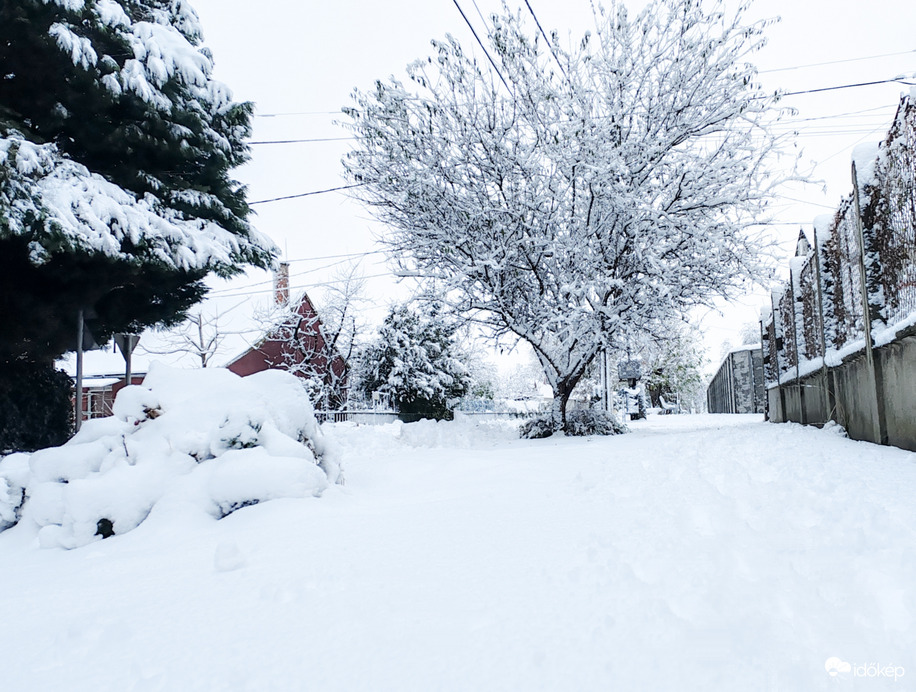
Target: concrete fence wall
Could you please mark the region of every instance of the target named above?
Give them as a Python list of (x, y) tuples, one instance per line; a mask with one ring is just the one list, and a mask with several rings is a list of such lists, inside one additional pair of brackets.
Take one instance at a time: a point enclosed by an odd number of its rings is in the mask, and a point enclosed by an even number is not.
[(891, 343), (874, 350), (874, 367), (870, 364), (865, 351), (846, 358), (839, 366), (819, 370), (799, 380), (768, 388), (768, 418), (775, 422), (791, 421), (805, 424), (822, 425), (831, 419), (843, 426), (851, 438), (892, 445), (916, 452), (916, 329), (910, 328)]
[(764, 380), (761, 347), (750, 347), (732, 352), (727, 355), (707, 388), (707, 410), (711, 413), (764, 413)]

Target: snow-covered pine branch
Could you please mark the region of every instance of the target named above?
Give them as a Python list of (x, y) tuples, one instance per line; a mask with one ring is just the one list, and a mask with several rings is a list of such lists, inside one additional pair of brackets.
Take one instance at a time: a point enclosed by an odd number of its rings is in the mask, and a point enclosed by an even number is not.
[(434, 42), (436, 55), (408, 66), (409, 86), (393, 78), (369, 91), (354, 91), (354, 105), (346, 110), (358, 143), (343, 163), (358, 195), (391, 230), (386, 239), (399, 271), (425, 277), (453, 308), (483, 314), (495, 333), (511, 333), (531, 343), (555, 393), (555, 425), (564, 426), (566, 399), (597, 353), (623, 335), (669, 322), (672, 315), (716, 295), (724, 295), (761, 270), (762, 239), (752, 228), (764, 218), (776, 178), (772, 163), (782, 144), (769, 127), (780, 115), (773, 98), (761, 91), (748, 58), (762, 43), (763, 23), (744, 24), (743, 8), (729, 15), (722, 1), (654, 0), (634, 17), (620, 4), (597, 14), (600, 29), (573, 47), (551, 46), (564, 70), (559, 72), (553, 55), (520, 15), (494, 16), (489, 48), (511, 90), (464, 51), (454, 38)]

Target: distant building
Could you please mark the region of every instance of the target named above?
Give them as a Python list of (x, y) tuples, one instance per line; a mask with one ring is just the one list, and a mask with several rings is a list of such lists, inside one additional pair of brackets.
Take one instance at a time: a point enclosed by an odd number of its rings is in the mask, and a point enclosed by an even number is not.
[[(339, 408), (344, 403), (347, 384), (347, 364), (333, 344), (326, 343), (321, 331), (321, 321), (316, 310), (305, 293), (292, 305), (285, 324), (280, 325), (269, 331), (254, 345), (228, 363), (225, 368), (238, 375), (245, 376), (268, 369), (283, 369), (303, 379), (317, 378), (325, 382), (335, 382), (334, 390), (339, 393), (334, 399), (317, 402), (323, 408)], [(288, 265), (281, 264), (280, 271), (275, 279), (275, 302), (278, 306), (289, 305), (289, 290)]]
[(707, 388), (707, 408), (710, 413), (765, 413), (765, 391), (761, 348), (759, 344), (740, 347), (727, 355)]
[[(85, 376), (83, 380), (83, 420), (113, 416), (113, 405), (118, 392), (126, 385), (125, 376), (113, 374)], [(138, 385), (142, 384), (146, 373), (131, 373), (131, 384)]]

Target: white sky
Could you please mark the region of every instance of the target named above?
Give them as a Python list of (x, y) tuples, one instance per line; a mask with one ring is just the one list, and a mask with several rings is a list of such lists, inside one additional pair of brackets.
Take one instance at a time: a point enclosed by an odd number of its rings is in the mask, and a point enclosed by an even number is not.
[[(190, 0), (200, 15), (206, 41), (216, 57), (216, 76), (232, 89), (237, 99), (256, 102), (254, 141), (347, 137), (348, 133), (334, 122), (354, 87), (369, 88), (376, 79), (403, 75), (406, 63), (430, 54), (429, 40), (452, 32), (469, 50), (474, 40), (452, 0), (298, 2), (291, 0)], [(749, 17), (782, 17), (768, 32), (769, 44), (757, 57), (765, 87), (795, 91), (882, 80), (916, 72), (916, 4), (910, 0), (760, 0), (752, 8)], [(909, 88), (898, 83), (787, 97), (783, 103), (796, 108), (804, 160), (819, 163), (814, 174), (825, 183), (786, 191), (787, 198), (774, 214), (787, 225), (772, 229), (789, 254), (801, 225), (810, 232), (812, 218), (833, 209), (850, 188), (849, 153), (858, 142), (881, 139), (889, 124), (901, 93)], [(320, 297), (319, 283), (333, 278), (334, 264), (346, 258), (319, 258), (376, 251), (374, 236), (385, 231), (364, 210), (340, 192), (256, 205), (255, 226), (272, 238), (291, 261), (292, 285)], [(345, 140), (320, 142), (253, 146), (253, 160), (234, 174), (249, 187), (251, 202), (342, 186), (340, 159), (349, 146)], [(757, 294), (705, 317), (702, 323), (712, 359), (717, 361), (720, 342), (735, 338), (742, 322), (756, 320), (765, 295)], [(543, 26), (576, 37), (593, 25), (588, 0), (529, 0)], [(363, 257), (363, 272), (372, 278), (369, 293), (379, 301), (379, 317), (388, 301), (407, 293), (387, 271), (380, 253)], [(227, 285), (213, 283), (222, 304), (235, 304), (249, 296), (263, 302), (269, 297), (269, 275), (251, 272)], [(496, 0), (458, 0), (480, 35), (485, 35), (482, 17), (500, 8)], [(816, 67), (799, 67), (813, 63), (832, 63)]]

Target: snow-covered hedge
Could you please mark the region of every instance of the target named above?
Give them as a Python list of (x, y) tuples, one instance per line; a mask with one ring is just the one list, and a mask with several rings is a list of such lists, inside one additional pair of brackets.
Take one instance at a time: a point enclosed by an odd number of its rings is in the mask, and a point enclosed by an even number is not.
[[(629, 432), (629, 428), (613, 415), (605, 412), (591, 409), (568, 411), (566, 425), (563, 431), (566, 435), (573, 436), (608, 435), (622, 434)], [(548, 414), (528, 420), (519, 427), (519, 437), (526, 439), (541, 439), (553, 435), (556, 431), (552, 418)]]
[(112, 417), (87, 421), (75, 437), (63, 446), (0, 458), (0, 531), (18, 525), (34, 527), (43, 546), (72, 548), (134, 529), (153, 512), (194, 505), (217, 520), (244, 506), (277, 498), (319, 496), (330, 484), (343, 482), (340, 467), (319, 428), (305, 390), (296, 377), (281, 371), (264, 371), (243, 379), (224, 369), (178, 370), (155, 364), (142, 386), (127, 387), (118, 394)]

